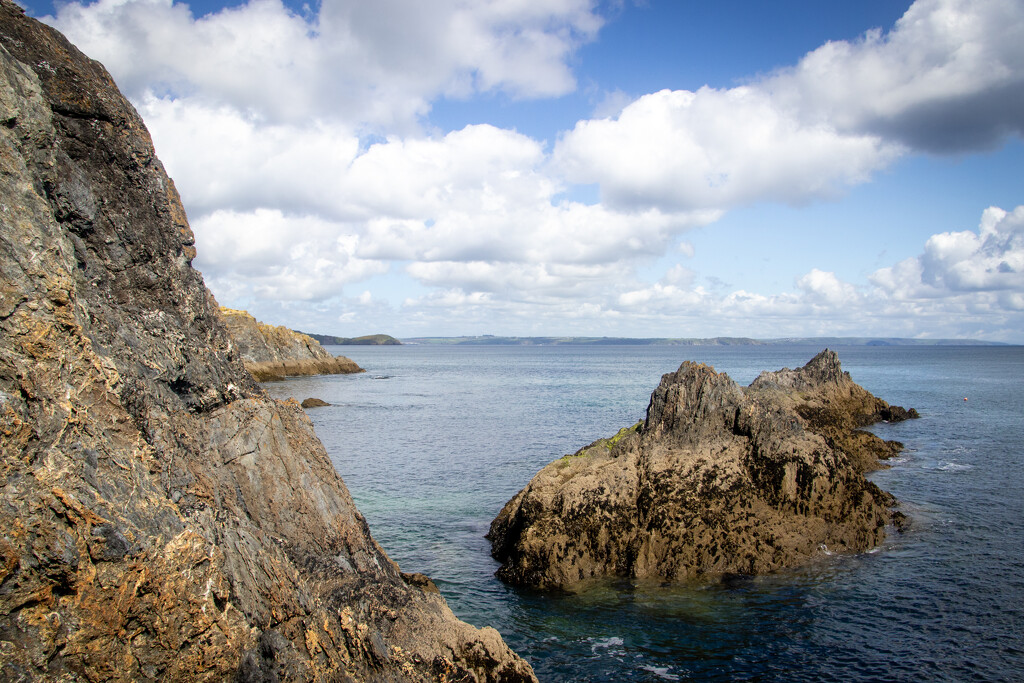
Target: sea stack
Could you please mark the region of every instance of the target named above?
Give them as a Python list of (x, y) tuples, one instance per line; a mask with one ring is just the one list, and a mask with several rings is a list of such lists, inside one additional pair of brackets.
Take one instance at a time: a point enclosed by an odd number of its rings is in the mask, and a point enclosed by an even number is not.
[(509, 583), (545, 589), (574, 590), (591, 581), (612, 577), (671, 580), (730, 574), (759, 574), (802, 563), (824, 552), (862, 552), (882, 542), (888, 525), (903, 519), (894, 509), (896, 501), (863, 476), (902, 446), (857, 429), (880, 420), (898, 420), (918, 416), (875, 397), (851, 380), (833, 351), (825, 350), (800, 369), (763, 373), (746, 389), (708, 366), (687, 361), (676, 372), (665, 375), (651, 397), (645, 420), (547, 465), (503, 509), (490, 527), (493, 556), (503, 563), (497, 575)]
[(456, 619), (428, 579), (402, 574), (377, 545), (298, 403), (272, 401), (244, 368), (215, 303), (191, 261), (196, 254), (193, 237), (174, 186), (158, 161), (143, 123), (100, 64), (86, 58), (59, 33), (28, 17), (12, 2), (0, 0), (0, 454), (0, 676), (7, 680), (165, 681), (452, 680), (532, 681), (533, 672), (492, 629), (477, 629)]

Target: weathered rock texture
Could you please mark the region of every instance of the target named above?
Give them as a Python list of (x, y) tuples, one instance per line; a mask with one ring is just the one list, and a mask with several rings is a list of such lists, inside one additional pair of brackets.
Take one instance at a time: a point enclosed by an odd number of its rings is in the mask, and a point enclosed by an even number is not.
[(493, 555), (503, 563), (497, 575), (510, 583), (547, 588), (571, 589), (590, 580), (613, 576), (681, 580), (707, 574), (757, 574), (800, 563), (823, 551), (856, 552), (873, 547), (884, 538), (886, 524), (894, 520), (895, 499), (864, 478), (864, 472), (898, 451), (901, 445), (855, 429), (880, 420), (916, 416), (872, 396), (842, 371), (836, 353), (825, 350), (801, 369), (762, 373), (746, 390), (706, 365), (684, 362), (677, 372), (664, 375), (649, 404), (646, 420), (548, 465), (504, 507), (489, 529)]
[(87, 59), (58, 34), (0, 0), (0, 516), (0, 679), (17, 680), (530, 680), (533, 674), (492, 629), (478, 630), (456, 619), (431, 584), (411, 574), (408, 582), (378, 546), (297, 403), (270, 400), (244, 369), (200, 275), (192, 268), (193, 238), (173, 185), (157, 160), (142, 122), (100, 65)]
[(306, 376), (328, 374), (350, 374), (364, 371), (355, 362), (344, 356), (332, 356), (312, 337), (281, 326), (268, 325), (257, 320), (247, 312), (220, 307), (232, 343), (245, 366), (258, 382), (279, 380), (289, 376)]

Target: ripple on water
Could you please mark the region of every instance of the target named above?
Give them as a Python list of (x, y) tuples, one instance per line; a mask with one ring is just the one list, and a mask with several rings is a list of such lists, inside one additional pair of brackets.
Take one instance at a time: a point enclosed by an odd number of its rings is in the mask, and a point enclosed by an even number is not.
[(670, 586), (614, 581), (581, 595), (542, 595), (512, 589), (497, 581), (484, 532), (503, 504), (548, 462), (642, 418), (651, 392), (663, 375), (687, 358), (709, 363), (745, 384), (762, 370), (802, 366), (819, 347), (533, 347), (476, 348), (395, 346), (336, 349), (368, 370), (366, 374), (323, 378), (304, 378), (266, 385), (274, 396), (319, 397), (336, 406), (309, 415), (378, 541), (405, 571), (423, 571), (434, 578), (456, 614), (477, 625), (494, 625), (515, 649), (530, 659), (542, 681), (758, 680), (763, 681), (875, 680), (1024, 680), (1024, 451), (1020, 437), (1024, 430), (1024, 348), (854, 347), (837, 349), (846, 371), (869, 390), (892, 403), (919, 409), (922, 419), (872, 427), (882, 438), (904, 441), (905, 451), (872, 478), (901, 501), (901, 509), (913, 520), (909, 532), (890, 536), (878, 552), (825, 558), (807, 567), (739, 582)]

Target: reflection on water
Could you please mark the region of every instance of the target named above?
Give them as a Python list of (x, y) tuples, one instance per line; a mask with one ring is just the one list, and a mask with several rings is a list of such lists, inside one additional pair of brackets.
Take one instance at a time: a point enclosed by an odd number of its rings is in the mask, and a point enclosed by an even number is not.
[(854, 347), (837, 349), (853, 379), (887, 401), (921, 410), (921, 420), (873, 427), (882, 438), (903, 440), (908, 449), (873, 480), (896, 495), (913, 523), (908, 533), (892, 535), (879, 551), (857, 556), (832, 556), (803, 568), (745, 580), (677, 585), (611, 581), (577, 595), (551, 595), (511, 589), (496, 580), (485, 532), (502, 505), (549, 461), (639, 420), (659, 379), (686, 358), (709, 363), (746, 385), (763, 369), (800, 366), (821, 349), (806, 347), (333, 347), (368, 370), (366, 374), (289, 380), (266, 386), (276, 397), (321, 398), (335, 405), (309, 412), (318, 432), (379, 542), (404, 570), (431, 574), (456, 614), (473, 624), (495, 626), (515, 649), (530, 659), (542, 680), (664, 681), (669, 680), (1024, 680), (1024, 458), (1020, 439), (1024, 432), (1024, 348)]

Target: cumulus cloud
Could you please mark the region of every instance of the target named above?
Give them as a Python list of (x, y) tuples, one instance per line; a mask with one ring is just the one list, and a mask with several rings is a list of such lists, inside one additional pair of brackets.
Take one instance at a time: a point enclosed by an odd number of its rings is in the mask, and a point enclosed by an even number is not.
[(561, 137), (554, 152), (555, 162), (572, 182), (600, 184), (602, 198), (612, 206), (657, 207), (667, 210), (714, 207), (724, 209), (763, 200), (797, 203), (829, 195), (866, 179), (907, 151), (946, 152), (986, 149), (1009, 136), (1024, 134), (1024, 5), (1016, 0), (917, 0), (889, 33), (873, 30), (857, 41), (832, 41), (805, 56), (797, 65), (737, 88), (658, 92), (642, 96), (611, 117), (581, 121)]
[(315, 121), (299, 124), (270, 124), (258, 116), (225, 106), (208, 106), (189, 99), (158, 98), (147, 94), (137, 105), (151, 132), (157, 152), (178, 187), (190, 216), (194, 219), (216, 210), (251, 211), (260, 208), (272, 208), (288, 212), (302, 212), (337, 219), (347, 219), (363, 210), (351, 204), (342, 192), (341, 182), (359, 152), (360, 140), (343, 124)]
[(769, 295), (741, 290), (713, 292), (680, 278), (681, 266), (671, 268), (659, 282), (623, 290), (616, 298), (613, 306), (652, 327), (676, 326), (681, 337), (732, 334), (752, 336), (870, 335), (883, 336), (915, 336), (924, 327), (932, 337), (971, 337), (986, 329), (986, 336), (1011, 338), (1024, 320), (1024, 205), (1008, 212), (995, 206), (984, 211), (977, 231), (936, 233), (925, 242), (923, 254), (876, 271), (863, 286), (843, 281), (834, 273), (815, 268), (795, 279), (793, 291)]
[(905, 260), (893, 266), (876, 271), (869, 279), (888, 297), (897, 300), (925, 299), (980, 296), (981, 300), (992, 298), (999, 304), (1013, 310), (1019, 310), (1020, 295), (1024, 290), (1024, 205), (1009, 212), (997, 207), (991, 207), (984, 212), (977, 231), (946, 232), (934, 235), (928, 239), (920, 256)]
[(805, 120), (827, 122), (843, 133), (871, 133), (918, 150), (943, 153), (991, 147), (1010, 134), (1024, 134), (1024, 6), (1017, 0), (917, 0), (888, 34), (874, 29), (857, 42), (832, 41), (805, 56), (795, 68), (784, 70), (763, 84), (784, 107), (799, 111)]
[[(552, 98), (574, 91), (573, 50), (597, 37), (603, 21), (593, 0), (440, 0), (322, 1), (316, 11), (300, 17), (277, 0), (256, 0), (198, 18), (173, 0), (98, 0), (92, 4), (62, 3), (51, 21), (87, 53), (103, 62), (140, 110), (181, 193), (196, 234), (200, 267), (218, 298), (295, 319), (308, 328), (369, 319), (437, 331), (453, 318), (516, 333), (551, 330), (632, 335), (652, 330), (674, 335), (855, 333), (868, 324), (906, 334), (917, 319), (938, 328), (974, 332), (988, 315), (998, 330), (1020, 324), (1024, 295), (1020, 210), (988, 210), (978, 231), (936, 233), (919, 255), (873, 273), (868, 284), (843, 282), (826, 262), (793, 279), (791, 292), (768, 294), (734, 288), (701, 269), (699, 252), (679, 236), (693, 226), (707, 226), (735, 207), (766, 201), (797, 204), (834, 197), (907, 154), (983, 150), (1024, 130), (1024, 6), (1017, 0), (917, 0), (890, 31), (872, 31), (857, 40), (828, 42), (792, 66), (733, 88), (651, 92), (631, 101), (616, 91), (592, 115), (548, 143), (486, 124), (433, 132), (428, 116), (435, 100), (497, 93), (514, 98)], [(360, 284), (387, 272), (422, 287), (400, 303)], [(659, 282), (644, 281), (638, 273), (668, 255), (693, 260), (668, 266)], [(599, 203), (569, 201), (575, 186), (597, 184)]]
[(388, 263), (357, 257), (358, 236), (352, 233), (350, 226), (329, 222), (313, 216), (289, 216), (277, 210), (259, 209), (252, 212), (217, 211), (194, 222), (199, 254), (195, 263), (214, 290), (225, 301), (248, 297), (309, 301), (318, 301), (339, 296), (344, 285), (387, 272)]
[[(198, 263), (216, 290), (233, 280), (232, 292), (246, 288), (273, 296), (272, 284), (281, 284), (277, 297), (319, 300), (334, 295), (336, 286), (358, 280), (352, 274), (376, 275), (387, 261), (415, 262), (406, 272), (433, 287), (479, 287), (483, 291), (510, 291), (511, 282), (525, 288), (550, 288), (573, 293), (594, 279), (581, 275), (586, 266), (599, 266), (619, 276), (633, 260), (661, 255), (680, 231), (716, 220), (716, 211), (667, 214), (654, 210), (631, 213), (557, 199), (563, 185), (544, 171), (547, 160), (541, 144), (525, 135), (487, 125), (470, 126), (436, 138), (391, 138), (360, 150), (360, 141), (343, 126), (316, 121), (308, 125), (264, 123), (226, 107), (215, 108), (150, 97), (140, 107), (153, 129), (155, 143), (177, 184), (190, 213), (200, 255)], [(318, 238), (328, 241), (317, 254), (319, 267), (294, 266), (297, 251), (290, 244), (313, 245)], [(323, 276), (332, 258), (341, 279)], [(520, 273), (544, 271), (544, 276), (520, 277)], [(345, 249), (337, 249), (336, 241), (344, 237)], [(354, 268), (353, 263), (379, 265)]]
[(278, 0), (256, 0), (201, 17), (194, 17), (186, 4), (163, 0), (99, 0), (93, 4), (63, 3), (50, 21), (86, 53), (104, 63), (130, 98), (140, 99), (149, 91), (159, 96), (191, 97), (211, 107), (226, 105), (242, 111), (257, 110), (272, 122), (296, 122), (312, 118), (339, 119), (380, 129), (409, 128), (429, 109), (431, 100), (441, 95), (458, 97), (480, 92), (502, 91), (517, 97), (550, 97), (573, 91), (576, 82), (566, 62), (574, 48), (594, 38), (603, 22), (588, 0), (560, 0), (544, 3), (496, 0), (467, 3), (460, 0), (379, 0), (370, 4), (359, 0), (323, 0), (316, 15), (300, 18)]
[(808, 125), (779, 108), (768, 93), (755, 87), (741, 87), (723, 91), (707, 87), (696, 92), (667, 90), (643, 96), (625, 108), (617, 118), (581, 121), (560, 139), (554, 152), (554, 163), (573, 183), (599, 183), (603, 200), (613, 206), (626, 208), (657, 207), (667, 211), (702, 209), (726, 209), (764, 199), (797, 203), (833, 194), (840, 188), (863, 181), (894, 158), (899, 150), (873, 134), (844, 135), (825, 125)]
[(834, 272), (826, 272), (815, 268), (797, 280), (796, 287), (803, 292), (807, 301), (837, 308), (852, 306), (858, 303), (859, 296), (855, 287), (838, 279)]

